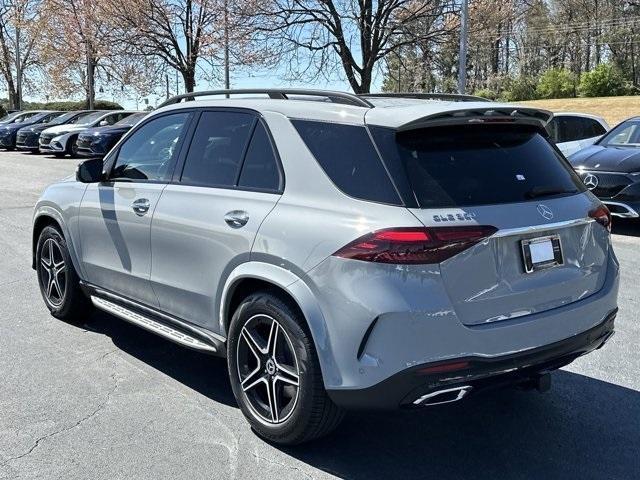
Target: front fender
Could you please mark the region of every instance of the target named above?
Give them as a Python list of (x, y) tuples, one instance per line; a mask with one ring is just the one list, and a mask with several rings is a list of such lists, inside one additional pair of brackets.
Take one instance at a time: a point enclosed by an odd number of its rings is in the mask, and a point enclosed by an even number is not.
[[(52, 205), (44, 203), (36, 205), (33, 215), (33, 226), (34, 228), (43, 217), (47, 217), (53, 219), (58, 225), (62, 231), (62, 234), (69, 250), (69, 255), (71, 258), (71, 262), (81, 278), (85, 277), (81, 266), (79, 253), (73, 239), (74, 237), (67, 224), (62, 213)], [(38, 239), (35, 234), (35, 228), (32, 234), (33, 241), (32, 252), (32, 268), (35, 269), (36, 263), (35, 264), (36, 248), (38, 243)]]
[(336, 367), (323, 313), (312, 291), (304, 280), (291, 271), (276, 265), (262, 262), (250, 261), (237, 266), (228, 276), (223, 288), (220, 301), (218, 318), (221, 335), (227, 336), (225, 321), (227, 309), (234, 291), (240, 280), (249, 278), (264, 281), (282, 289), (289, 294), (298, 305), (304, 316), (312, 336), (316, 349), (325, 384), (339, 384), (339, 371)]

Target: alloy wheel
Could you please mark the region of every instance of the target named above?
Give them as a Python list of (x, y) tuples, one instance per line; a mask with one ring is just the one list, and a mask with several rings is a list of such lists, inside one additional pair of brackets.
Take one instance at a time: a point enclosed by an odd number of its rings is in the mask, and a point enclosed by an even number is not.
[(242, 329), (236, 348), (237, 372), (241, 389), (251, 410), (261, 422), (272, 425), (284, 422), (292, 415), (298, 400), (300, 374), (298, 360), (292, 342), (284, 329), (272, 316), (259, 314), (248, 319)]
[(52, 238), (47, 238), (43, 244), (40, 256), (40, 267), (42, 287), (48, 302), (55, 307), (60, 306), (63, 302), (65, 293), (66, 277), (66, 266), (60, 245)]

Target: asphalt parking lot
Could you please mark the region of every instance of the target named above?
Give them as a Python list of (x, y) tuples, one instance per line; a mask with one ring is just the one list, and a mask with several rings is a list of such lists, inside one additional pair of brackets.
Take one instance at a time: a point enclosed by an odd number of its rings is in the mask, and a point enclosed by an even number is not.
[(348, 478), (356, 479), (469, 478), (640, 478), (640, 305), (638, 290), (640, 279), (640, 223), (615, 221), (613, 242), (622, 267), (617, 333), (605, 348), (580, 359), (553, 376), (553, 389), (545, 394), (515, 391), (476, 397), (461, 403), (418, 411), (387, 414), (350, 414), (336, 434), (312, 444), (286, 449), (272, 447), (253, 434), (236, 406), (227, 377), (225, 361), (182, 348), (108, 315), (98, 312), (77, 326), (51, 318), (42, 301), (30, 263), (32, 208), (45, 184), (73, 173), (77, 160), (0, 152), (0, 478), (126, 479), (139, 478), (231, 479)]

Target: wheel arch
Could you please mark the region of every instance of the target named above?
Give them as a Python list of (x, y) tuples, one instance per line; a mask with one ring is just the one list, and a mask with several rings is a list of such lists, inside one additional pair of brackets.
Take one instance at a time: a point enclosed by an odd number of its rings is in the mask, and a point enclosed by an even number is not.
[(306, 326), (310, 332), (315, 346), (325, 384), (331, 379), (340, 378), (335, 365), (324, 316), (314, 294), (307, 283), (291, 271), (272, 264), (260, 262), (247, 262), (236, 267), (226, 280), (222, 293), (219, 308), (219, 326), (221, 334), (227, 335), (229, 325), (235, 309), (246, 296), (257, 290), (270, 289), (285, 296), (295, 305), (306, 322)]
[(49, 206), (41, 206), (36, 211), (33, 222), (32, 241), (32, 268), (35, 269), (36, 265), (36, 253), (38, 240), (41, 233), (46, 226), (52, 226), (58, 229), (63, 235), (68, 248), (71, 259), (76, 272), (81, 272), (79, 265), (76, 249), (62, 216), (57, 210)]

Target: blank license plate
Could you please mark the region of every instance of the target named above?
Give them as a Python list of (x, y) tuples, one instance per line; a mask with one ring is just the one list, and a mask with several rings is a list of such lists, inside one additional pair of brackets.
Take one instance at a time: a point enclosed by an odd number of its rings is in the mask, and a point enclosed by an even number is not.
[(525, 240), (521, 242), (524, 264), (525, 272), (530, 273), (542, 269), (552, 267), (563, 264), (562, 250), (560, 240), (558, 236), (549, 236)]

